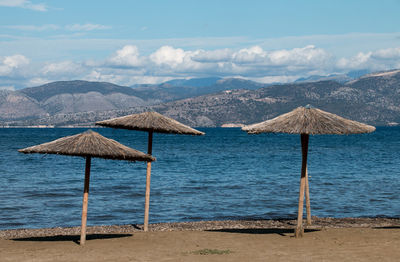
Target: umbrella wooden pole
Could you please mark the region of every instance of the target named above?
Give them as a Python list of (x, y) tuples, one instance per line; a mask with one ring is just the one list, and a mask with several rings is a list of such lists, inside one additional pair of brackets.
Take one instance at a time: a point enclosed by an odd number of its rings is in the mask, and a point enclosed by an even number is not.
[(308, 174), (308, 170), (306, 169), (305, 187), (305, 195), (306, 203), (307, 221), (307, 225), (310, 226), (312, 224), (311, 217), (310, 198), (309, 193), (309, 187)]
[[(147, 162), (146, 182), (145, 205), (144, 224), (144, 231), (146, 232), (148, 231), (149, 211), (150, 188), (151, 176), (151, 161)], [(149, 131), (148, 144), (148, 154), (151, 155), (152, 153), (152, 148), (153, 132), (151, 131)]]
[(302, 161), (301, 176), (300, 183), (299, 198), (298, 211), (297, 226), (295, 232), (295, 237), (302, 237), (304, 233), (303, 222), (303, 214), (305, 186), (306, 182), (307, 166), (307, 159), (308, 147), (309, 135), (307, 134), (301, 134), (302, 157)]
[(84, 188), (83, 200), (82, 213), (81, 232), (80, 241), (80, 245), (84, 245), (86, 240), (86, 225), (87, 219), (88, 199), (89, 191), (90, 173), (91, 161), (91, 157), (87, 156), (86, 159), (85, 177)]

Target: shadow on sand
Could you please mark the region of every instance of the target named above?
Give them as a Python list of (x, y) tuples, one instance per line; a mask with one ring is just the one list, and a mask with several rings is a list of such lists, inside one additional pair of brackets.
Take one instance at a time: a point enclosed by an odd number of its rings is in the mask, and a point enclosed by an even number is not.
[[(79, 244), (80, 240), (80, 235), (57, 235), (55, 236), (34, 237), (32, 237), (11, 239), (11, 240), (16, 241), (37, 241), (41, 242), (41, 241), (45, 242), (50, 241), (48, 242), (67, 241), (72, 241), (76, 243), (77, 244)], [(104, 239), (121, 238), (133, 236), (132, 234), (89, 234), (86, 236), (86, 240)]]
[(400, 229), (400, 226), (385, 226), (383, 227), (373, 227), (373, 229)]
[[(253, 234), (277, 234), (282, 236), (286, 236), (288, 234), (294, 234), (294, 229), (276, 228), (251, 228), (249, 229), (226, 229), (208, 230), (206, 231), (213, 232), (221, 232), (234, 233)], [(317, 229), (304, 229), (304, 233), (319, 231), (321, 231)]]

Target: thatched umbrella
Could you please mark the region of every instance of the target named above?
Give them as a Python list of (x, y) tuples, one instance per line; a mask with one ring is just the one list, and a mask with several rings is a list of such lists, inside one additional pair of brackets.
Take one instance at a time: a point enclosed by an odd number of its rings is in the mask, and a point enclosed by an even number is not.
[(86, 238), (86, 229), (87, 213), (88, 199), (90, 175), (91, 157), (95, 157), (109, 159), (135, 161), (145, 161), (150, 162), (156, 160), (152, 156), (141, 152), (123, 145), (114, 140), (106, 138), (95, 132), (89, 130), (83, 133), (71, 136), (64, 137), (53, 141), (19, 150), (18, 151), (22, 153), (30, 153), (53, 154), (76, 156), (86, 157), (85, 177), (84, 188), (81, 231), (80, 244), (84, 246)]
[(242, 130), (246, 131), (250, 134), (269, 133), (280, 133), (299, 134), (301, 135), (302, 157), (302, 162), (300, 186), (297, 225), (295, 232), (296, 237), (303, 235), (304, 231), (302, 223), (303, 215), (303, 209), (304, 193), (306, 197), (307, 224), (311, 226), (311, 217), (308, 180), (307, 163), (307, 159), (309, 135), (322, 134), (337, 134), (341, 135), (367, 133), (375, 131), (375, 127), (354, 121), (346, 119), (331, 113), (326, 112), (308, 105), (305, 107), (299, 107), (290, 112), (269, 120), (259, 123), (243, 127)]
[[(152, 141), (154, 132), (159, 133), (194, 135), (202, 135), (206, 134), (202, 132), (185, 125), (175, 120), (162, 115), (156, 112), (143, 112), (145, 113), (134, 114), (107, 120), (96, 122), (97, 125), (120, 129), (147, 131), (149, 135), (148, 138), (148, 154), (152, 155)], [(151, 162), (147, 162), (147, 167), (146, 184), (145, 203), (144, 226), (144, 231), (148, 231), (149, 209), (150, 190), (151, 168)]]

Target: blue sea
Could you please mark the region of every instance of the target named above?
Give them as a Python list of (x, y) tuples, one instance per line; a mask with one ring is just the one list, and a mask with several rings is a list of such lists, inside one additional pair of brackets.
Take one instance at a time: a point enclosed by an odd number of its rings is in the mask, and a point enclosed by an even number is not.
[[(206, 136), (191, 136), (154, 134), (153, 154), (158, 160), (152, 164), (150, 210), (150, 223), (209, 220), (296, 218), (301, 164), (300, 135), (274, 134), (249, 135), (237, 128), (199, 128)], [(308, 164), (312, 215), (323, 217), (400, 217), (400, 127), (378, 127), (375, 133), (343, 136), (333, 135), (316, 135), (310, 137)], [(87, 129), (0, 129), (0, 229), (80, 226), (85, 158), (56, 155), (22, 154), (16, 150), (82, 132)], [(143, 224), (146, 167), (146, 163), (108, 160), (93, 158), (92, 164), (87, 225)], [(147, 151), (147, 133), (136, 131), (96, 128), (99, 133), (141, 151)]]

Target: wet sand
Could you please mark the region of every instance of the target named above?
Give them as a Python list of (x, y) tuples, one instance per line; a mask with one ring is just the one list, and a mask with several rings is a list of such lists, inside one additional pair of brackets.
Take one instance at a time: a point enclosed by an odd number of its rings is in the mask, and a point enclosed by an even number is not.
[(400, 219), (375, 218), (351, 219), (314, 218), (314, 223), (305, 233), (304, 237), (297, 239), (293, 237), (294, 220), (259, 220), (217, 221), (154, 224), (150, 225), (150, 232), (141, 232), (141, 225), (108, 226), (88, 227), (88, 239), (84, 247), (78, 245), (79, 228), (64, 228), (21, 230), (10, 230), (0, 231), (0, 261), (399, 261), (400, 255)]

